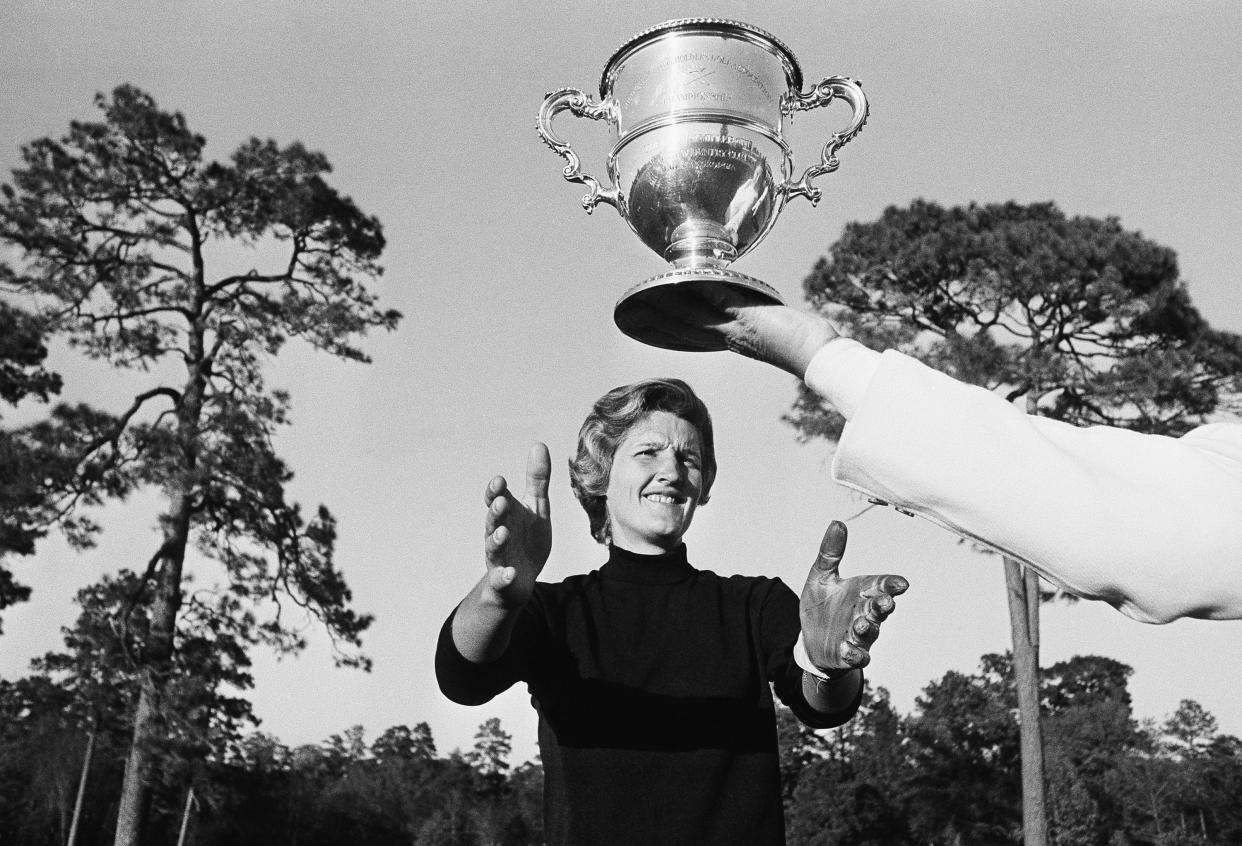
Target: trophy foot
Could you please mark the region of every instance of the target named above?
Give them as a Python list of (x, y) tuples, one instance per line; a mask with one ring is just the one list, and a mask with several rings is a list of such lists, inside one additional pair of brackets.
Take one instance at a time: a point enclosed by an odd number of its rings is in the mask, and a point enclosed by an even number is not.
[(687, 333), (683, 335), (672, 335), (651, 324), (644, 313), (649, 307), (661, 311), (676, 311), (675, 306), (664, 306), (675, 291), (704, 286), (723, 286), (746, 290), (773, 305), (785, 305), (784, 301), (776, 290), (762, 281), (731, 270), (720, 268), (699, 267), (673, 270), (644, 281), (625, 292), (617, 302), (614, 309), (614, 320), (619, 329), (628, 336), (651, 346), (678, 351), (699, 352), (722, 351), (727, 347), (716, 338)]

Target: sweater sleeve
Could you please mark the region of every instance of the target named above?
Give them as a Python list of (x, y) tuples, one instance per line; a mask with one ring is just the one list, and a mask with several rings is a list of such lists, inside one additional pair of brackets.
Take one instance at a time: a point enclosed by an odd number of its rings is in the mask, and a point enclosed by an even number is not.
[(450, 700), (462, 705), (475, 705), (484, 704), (526, 676), (524, 656), (529, 653), (529, 643), (532, 637), (533, 616), (524, 610), (512, 633), (509, 647), (499, 659), (486, 663), (475, 663), (463, 657), (452, 639), (452, 623), (457, 609), (453, 610), (441, 628), (436, 648), (435, 671), (440, 690)]
[[(832, 474), (839, 483), (932, 521), (1031, 565), (1044, 577), (1081, 597), (1106, 601), (1136, 620), (1159, 623), (1185, 616), (1218, 619), (1242, 618), (1242, 425), (1221, 423), (1203, 426), (1178, 439), (1107, 427), (1078, 427), (1027, 414), (987, 390), (959, 382), (891, 349), (873, 360), (874, 370), (864, 388), (850, 394), (856, 399), (834, 460)], [(808, 385), (823, 396), (831, 396), (831, 375), (813, 361), (807, 373)]]

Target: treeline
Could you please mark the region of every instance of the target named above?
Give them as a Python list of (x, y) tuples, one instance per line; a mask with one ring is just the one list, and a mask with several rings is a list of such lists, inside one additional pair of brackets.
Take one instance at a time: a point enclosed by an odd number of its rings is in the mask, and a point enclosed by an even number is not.
[[(232, 746), (225, 757), (163, 775), (154, 792), (145, 842), (155, 844), (218, 844), (222, 846), (302, 846), (444, 844), (533, 844), (542, 842), (542, 770), (537, 763), (509, 767), (510, 739), (495, 718), (482, 724), (472, 750), (439, 756), (428, 724), (390, 727), (368, 745), (360, 725), (320, 743), (289, 748), (267, 733), (253, 732)], [(16, 683), (0, 682), (0, 717), (4, 722), (0, 751), (0, 843), (18, 846), (62, 846), (69, 843), (84, 763), (86, 774), (75, 840), (76, 846), (111, 846), (129, 736), (112, 732), (87, 733), (51, 712), (33, 710), (30, 696), (37, 686), (23, 679)]]
[[(950, 672), (924, 688), (911, 715), (898, 715), (883, 689), (870, 693), (861, 714), (834, 733), (810, 733), (785, 714), (782, 747), (790, 843), (806, 846), (954, 845), (1022, 843), (1021, 785), (1017, 703), (1009, 655), (985, 655), (976, 674)], [(1186, 700), (1162, 722), (1135, 720), (1127, 687), (1131, 667), (1100, 656), (1079, 656), (1041, 670), (1040, 686), (1046, 768), (1050, 842), (1059, 846), (1181, 846), (1242, 843), (1242, 814), (1235, 797), (1242, 795), (1242, 740), (1218, 732), (1215, 718), (1194, 701)]]
[[(289, 748), (265, 733), (248, 733), (195, 761), (178, 755), (154, 792), (148, 843), (295, 846), (424, 844), (472, 846), (542, 844), (542, 770), (537, 762), (510, 766), (511, 740), (496, 718), (481, 724), (471, 751), (439, 754), (428, 724), (390, 727), (368, 744), (359, 725), (316, 745)], [(789, 842), (798, 846), (878, 846), (885, 844), (1016, 844), (1021, 842), (1019, 746), (1011, 663), (1007, 655), (985, 655), (975, 674), (951, 672), (926, 686), (909, 716), (897, 713), (884, 689), (868, 689), (861, 714), (841, 729), (819, 732), (807, 730), (784, 708), (778, 716)], [(1132, 669), (1107, 657), (1081, 656), (1043, 670), (1042, 686), (1052, 843), (1088, 846), (1242, 844), (1242, 740), (1218, 732), (1214, 717), (1189, 699), (1162, 722), (1135, 720), (1126, 684)], [(100, 721), (92, 734), (68, 716), (66, 692), (45, 674), (0, 684), (0, 841), (18, 846), (60, 846), (69, 842), (80, 783), (84, 785), (76, 835), (77, 846), (110, 844), (129, 739), (122, 726)]]

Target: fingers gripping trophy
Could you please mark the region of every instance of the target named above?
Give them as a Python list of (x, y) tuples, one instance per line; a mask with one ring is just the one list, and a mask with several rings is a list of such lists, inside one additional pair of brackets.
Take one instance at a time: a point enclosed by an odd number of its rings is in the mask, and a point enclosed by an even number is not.
[[(674, 267), (627, 290), (616, 303), (613, 320), (625, 334), (650, 345), (674, 350), (703, 351), (724, 349), (708, 339), (668, 334), (643, 317), (682, 286), (721, 285), (742, 288), (772, 303), (783, 303), (775, 288), (729, 268), (729, 264), (755, 247), (771, 229), (785, 204), (800, 195), (817, 205), (822, 193), (813, 180), (838, 168), (837, 150), (857, 135), (868, 117), (868, 103), (857, 80), (831, 76), (804, 92), (801, 68), (790, 49), (769, 33), (745, 23), (708, 17), (667, 21), (638, 34), (615, 52), (604, 67), (598, 102), (574, 87), (548, 93), (538, 115), (538, 132), (551, 149), (565, 158), (564, 178), (589, 188), (581, 202), (588, 213), (601, 203), (613, 206), (645, 244)], [(827, 140), (819, 160), (796, 179), (792, 150), (783, 135), (784, 122), (796, 112), (828, 105), (839, 98), (853, 107), (850, 124)], [(611, 187), (582, 171), (578, 154), (554, 132), (553, 118), (563, 112), (609, 123), (613, 147), (605, 162)]]

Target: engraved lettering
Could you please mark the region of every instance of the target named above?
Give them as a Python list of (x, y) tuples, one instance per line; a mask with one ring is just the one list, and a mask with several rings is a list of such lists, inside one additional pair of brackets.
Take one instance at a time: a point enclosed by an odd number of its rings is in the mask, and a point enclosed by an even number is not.
[(735, 64), (734, 67), (743, 75), (750, 79), (758, 89), (763, 96), (768, 99), (772, 99), (769, 91), (760, 78), (755, 73), (745, 66)]
[(669, 106), (684, 105), (688, 103), (728, 103), (733, 99), (730, 93), (723, 91), (697, 90), (689, 91), (683, 90), (670, 93), (660, 97), (654, 101), (654, 105)]
[[(630, 90), (621, 104), (623, 108), (633, 107), (641, 96), (650, 91), (650, 106), (672, 107), (699, 104), (726, 104), (736, 99), (727, 91), (712, 90), (720, 80), (707, 81), (720, 68), (731, 69), (750, 82), (761, 95), (770, 102), (775, 98), (761, 77), (748, 66), (736, 62), (722, 54), (691, 51), (669, 57), (650, 68)], [(661, 79), (652, 89), (653, 78)], [(693, 63), (698, 66), (689, 68), (681, 67)]]

